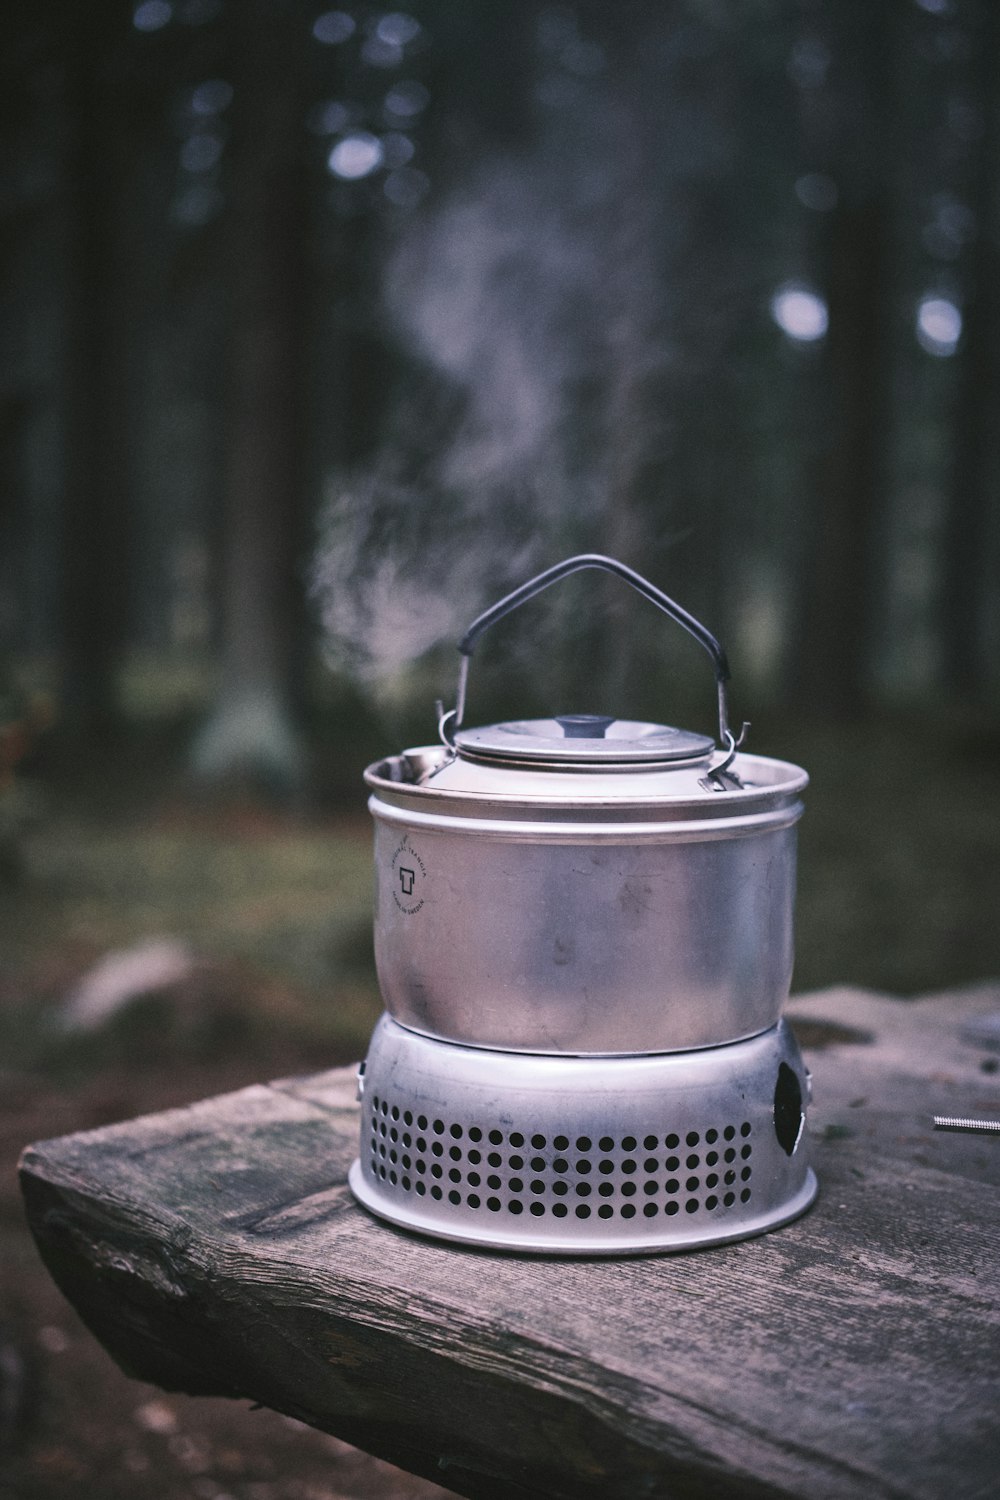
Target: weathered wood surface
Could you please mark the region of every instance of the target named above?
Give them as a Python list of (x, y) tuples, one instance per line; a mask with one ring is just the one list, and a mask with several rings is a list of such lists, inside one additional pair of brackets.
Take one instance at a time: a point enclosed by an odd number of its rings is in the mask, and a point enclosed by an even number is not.
[(662, 1497), (969, 1500), (997, 1494), (1000, 1483), (1000, 1138), (932, 1133), (932, 1113), (1000, 1115), (998, 1056), (963, 1038), (963, 1023), (1000, 1008), (1000, 986), (908, 1003), (840, 989), (792, 1001), (816, 1085), (811, 1121), (821, 1198), (804, 1220), (759, 1239), (696, 1253), (612, 1262), (519, 1258), (460, 1249), (408, 1236), (370, 1218), (352, 1202), (344, 1178), (355, 1148), (357, 1113), (350, 1070), (251, 1088), (195, 1106), (37, 1145), (25, 1152), (22, 1169), (30, 1222), (52, 1276), (125, 1369), (174, 1390), (247, 1397), (296, 1416), (471, 1497)]

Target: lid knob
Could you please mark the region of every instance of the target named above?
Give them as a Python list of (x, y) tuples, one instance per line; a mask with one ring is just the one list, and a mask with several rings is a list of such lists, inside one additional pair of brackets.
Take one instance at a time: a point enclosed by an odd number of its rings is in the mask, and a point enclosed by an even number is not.
[(614, 717), (598, 715), (573, 714), (555, 716), (555, 721), (561, 726), (565, 738), (604, 739), (607, 730), (615, 721)]

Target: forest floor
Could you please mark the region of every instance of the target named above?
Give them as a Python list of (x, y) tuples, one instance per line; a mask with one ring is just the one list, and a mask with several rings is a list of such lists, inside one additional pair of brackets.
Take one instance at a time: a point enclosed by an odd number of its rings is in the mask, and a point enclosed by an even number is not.
[[(146, 1500), (351, 1500), (438, 1495), (442, 1492), (287, 1419), (237, 1403), (166, 1395), (121, 1374), (64, 1302), (40, 1264), (25, 1227), (13, 1169), (26, 1143), (167, 1107), (285, 1073), (319, 1070), (360, 1057), (380, 1006), (370, 959), (370, 837), (361, 785), (347, 810), (284, 814), (247, 799), (211, 805), (193, 798), (165, 759), (139, 745), (81, 773), (51, 770), (37, 781), (33, 819), (19, 838), (20, 867), (0, 877), (0, 1500)], [(801, 839), (796, 990), (847, 981), (905, 997), (1000, 976), (1000, 740), (988, 727), (882, 721), (830, 728), (755, 724), (754, 748), (804, 764), (812, 775)], [(122, 999), (152, 979), (153, 994), (130, 1004)]]

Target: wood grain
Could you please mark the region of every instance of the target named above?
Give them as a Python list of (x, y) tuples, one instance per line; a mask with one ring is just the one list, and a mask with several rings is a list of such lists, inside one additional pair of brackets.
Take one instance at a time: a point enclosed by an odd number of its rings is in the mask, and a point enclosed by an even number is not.
[(351, 1069), (259, 1086), (187, 1108), (29, 1147), (21, 1163), (31, 1229), (53, 1277), (102, 1342), (128, 1371), (177, 1391), (247, 1397), (297, 1417), (470, 1497), (654, 1498), (969, 1499), (996, 1494), (1000, 1403), (1000, 1140), (932, 1133), (932, 1113), (1000, 1113), (1000, 1080), (986, 1051), (961, 1038), (962, 1023), (1000, 1007), (1000, 986), (908, 1003), (844, 989), (794, 1000), (816, 1086), (810, 1119), (822, 1196), (804, 1220), (757, 1240), (681, 1255), (610, 1261), (525, 1259), (426, 1242), (374, 1221), (350, 1199), (345, 1174), (356, 1149), (357, 1115)]

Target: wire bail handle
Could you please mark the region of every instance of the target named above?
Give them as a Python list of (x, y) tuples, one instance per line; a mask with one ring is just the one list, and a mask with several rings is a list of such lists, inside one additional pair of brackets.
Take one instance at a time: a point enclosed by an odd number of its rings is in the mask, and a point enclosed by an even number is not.
[(466, 704), (469, 667), (479, 637), (498, 621), (554, 583), (575, 572), (593, 569), (609, 572), (621, 578), (694, 637), (712, 657), (716, 677), (720, 748), (729, 754), (723, 765), (715, 768), (716, 775), (727, 768), (745, 739), (750, 724), (743, 722), (738, 738), (729, 727), (727, 686), (730, 676), (726, 654), (717, 639), (700, 622), (641, 575), (617, 560), (603, 555), (587, 553), (570, 557), (544, 571), (517, 588), (482, 613), (471, 623), (459, 642), (460, 664), (455, 708), (447, 711), (439, 704), (438, 730), (443, 743), (454, 750), (456, 734), (463, 724)]

